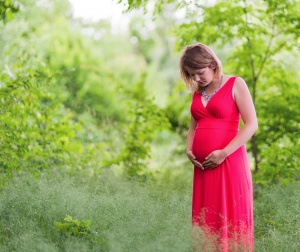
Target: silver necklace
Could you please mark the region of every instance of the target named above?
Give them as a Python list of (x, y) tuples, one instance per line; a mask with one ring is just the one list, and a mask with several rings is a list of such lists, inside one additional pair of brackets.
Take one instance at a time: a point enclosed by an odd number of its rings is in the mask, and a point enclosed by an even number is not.
[(205, 99), (207, 101), (209, 101), (219, 90), (221, 86), (223, 78), (223, 74), (221, 77), (221, 79), (220, 83), (218, 87), (211, 95), (207, 95), (206, 90), (206, 86), (204, 89), (201, 94)]

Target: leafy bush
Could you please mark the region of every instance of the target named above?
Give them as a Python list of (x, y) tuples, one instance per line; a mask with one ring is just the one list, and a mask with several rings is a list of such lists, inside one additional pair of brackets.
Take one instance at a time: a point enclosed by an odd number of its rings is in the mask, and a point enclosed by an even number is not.
[[(70, 94), (61, 80), (61, 74), (50, 64), (46, 56), (50, 39), (47, 34), (47, 26), (37, 26), (37, 22), (42, 17), (43, 10), (37, 12), (36, 19), (29, 19), (28, 13), (35, 10), (36, 6), (29, 7), (25, 5), (23, 16), (18, 16), (3, 29), (0, 36), (1, 52), (2, 56), (0, 60), (1, 71), (0, 76), (0, 99), (1, 103), (0, 112), (0, 143), (1, 147), (0, 158), (0, 186), (15, 174), (26, 170), (38, 176), (41, 170), (81, 170), (88, 167), (89, 162), (98, 146), (79, 141), (78, 135), (82, 134), (82, 125), (77, 121), (73, 112), (64, 105)], [(43, 20), (48, 19), (44, 12)]]
[(254, 180), (256, 184), (263, 185), (270, 185), (275, 184), (286, 185), (295, 181), (299, 181), (300, 177), (300, 160), (298, 154), (300, 150), (299, 144), (295, 146), (287, 143), (281, 143), (275, 142), (263, 150), (261, 154), (263, 159), (259, 164), (259, 172), (254, 174)]
[(2, 21), (5, 23), (12, 20), (14, 18), (14, 14), (18, 12), (20, 10), (20, 6), (19, 6), (18, 2), (17, 2), (13, 0), (0, 0), (0, 21)]
[(68, 237), (69, 236), (81, 237), (98, 241), (101, 241), (100, 236), (97, 232), (93, 231), (90, 229), (91, 225), (91, 220), (87, 219), (88, 220), (77, 220), (73, 219), (70, 215), (66, 215), (65, 219), (64, 217), (64, 222), (55, 222), (55, 227), (57, 231)]
[(151, 148), (150, 147), (151, 142), (155, 139), (157, 132), (158, 132), (169, 127), (169, 122), (164, 113), (158, 106), (154, 104), (153, 99), (148, 97), (144, 84), (146, 75), (142, 74), (139, 81), (136, 84), (133, 89), (125, 89), (124, 92), (127, 96), (130, 110), (129, 118), (125, 135), (125, 143), (118, 156), (115, 160), (108, 161), (106, 165), (119, 164), (123, 164), (125, 174), (126, 176), (145, 179), (152, 174), (147, 174), (146, 165), (144, 162), (145, 159), (150, 157)]

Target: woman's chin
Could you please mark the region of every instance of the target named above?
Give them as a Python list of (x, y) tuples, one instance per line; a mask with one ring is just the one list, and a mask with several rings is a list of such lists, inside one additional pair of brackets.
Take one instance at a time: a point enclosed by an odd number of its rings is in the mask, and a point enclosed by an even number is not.
[(208, 86), (208, 84), (206, 83), (200, 83), (202, 84), (198, 83), (198, 85), (202, 88), (204, 88)]

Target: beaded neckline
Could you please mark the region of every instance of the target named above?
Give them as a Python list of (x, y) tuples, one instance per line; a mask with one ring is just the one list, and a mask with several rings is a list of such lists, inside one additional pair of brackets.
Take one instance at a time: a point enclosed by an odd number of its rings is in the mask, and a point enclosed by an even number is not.
[(210, 95), (209, 96), (206, 92), (206, 86), (204, 89), (201, 94), (205, 99), (207, 101), (209, 101), (219, 90), (221, 86), (223, 80), (223, 76), (222, 74), (220, 83), (217, 89)]

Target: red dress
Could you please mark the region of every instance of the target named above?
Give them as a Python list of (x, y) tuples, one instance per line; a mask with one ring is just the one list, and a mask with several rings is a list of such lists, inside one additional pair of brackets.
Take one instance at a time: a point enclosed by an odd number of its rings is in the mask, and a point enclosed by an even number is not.
[[(225, 159), (220, 165), (213, 169), (203, 170), (194, 166), (193, 196), (192, 199), (192, 220), (194, 226), (200, 226), (204, 232), (206, 239), (209, 237), (217, 237), (217, 244), (214, 251), (253, 251), (253, 197), (251, 171), (250, 171), (246, 149), (244, 145)], [(194, 93), (191, 106), (191, 113), (197, 124), (193, 140), (192, 151), (198, 161), (202, 163), (206, 157), (214, 150), (220, 150), (227, 146), (230, 141), (235, 137), (238, 131), (240, 116), (238, 109), (232, 95), (232, 90), (236, 77), (231, 77), (209, 101), (205, 108), (202, 102), (201, 94)]]

